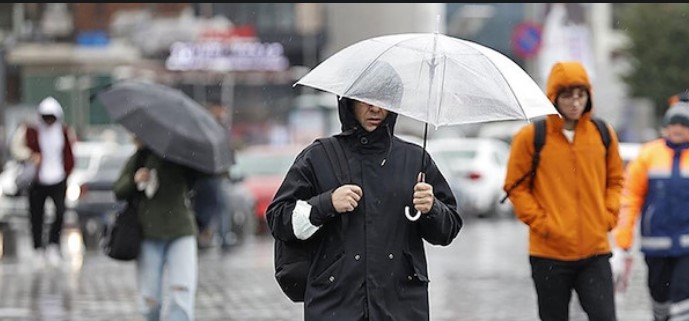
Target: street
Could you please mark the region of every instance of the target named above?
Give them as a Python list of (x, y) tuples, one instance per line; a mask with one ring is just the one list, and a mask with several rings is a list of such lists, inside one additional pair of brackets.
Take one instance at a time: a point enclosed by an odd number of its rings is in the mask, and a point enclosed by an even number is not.
[[(430, 282), (431, 321), (537, 321), (536, 302), (528, 263), (526, 225), (513, 219), (467, 219), (464, 228), (450, 247), (428, 246)], [(74, 321), (83, 320), (141, 320), (136, 307), (135, 263), (113, 261), (97, 251), (71, 255), (61, 269), (32, 270), (28, 260), (30, 250), (28, 230), (23, 228), (19, 236), (19, 250), (17, 258), (0, 260), (0, 320)], [(199, 253), (199, 285), (196, 304), (196, 320), (204, 321), (219, 320), (254, 321), (278, 320), (293, 321), (302, 319), (302, 305), (293, 303), (282, 294), (273, 277), (272, 239), (267, 236), (257, 236), (230, 252), (223, 254), (215, 248)], [(627, 293), (618, 303), (618, 317), (620, 321), (646, 321), (652, 317), (645, 285), (645, 266), (641, 257), (636, 254), (631, 283)], [(68, 251), (79, 239), (79, 234), (68, 227), (63, 234), (63, 248)], [(573, 294), (571, 321), (586, 321)]]

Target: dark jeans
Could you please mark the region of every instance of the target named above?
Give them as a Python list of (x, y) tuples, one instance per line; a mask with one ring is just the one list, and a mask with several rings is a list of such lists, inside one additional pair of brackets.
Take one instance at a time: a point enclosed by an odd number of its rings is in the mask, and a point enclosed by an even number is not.
[(226, 245), (226, 238), (231, 229), (232, 220), (231, 215), (231, 210), (229, 202), (229, 193), (228, 189), (229, 179), (224, 176), (213, 176), (196, 181), (194, 188), (193, 206), (199, 231), (203, 231), (209, 229), (217, 229), (220, 236), (222, 245)]
[(581, 306), (587, 314), (590, 321), (616, 321), (616, 316), (613, 281), (611, 267), (609, 261), (611, 255), (607, 254), (576, 261), (561, 261), (531, 256), (530, 261), (533, 279), (538, 299), (539, 316), (542, 321), (569, 321), (569, 306), (573, 289), (577, 293)]
[(647, 283), (650, 294), (653, 301), (654, 320), (659, 321), (667, 320), (670, 316), (671, 306), (677, 303), (677, 308), (673, 310), (676, 317), (689, 315), (689, 306), (682, 302), (689, 302), (689, 255), (677, 257), (644, 257), (648, 268), (648, 276)]
[(44, 248), (43, 229), (45, 217), (45, 203), (48, 197), (52, 200), (55, 206), (55, 216), (50, 228), (48, 243), (59, 245), (65, 211), (66, 179), (61, 182), (53, 185), (44, 185), (34, 182), (29, 189), (29, 206), (31, 227), (34, 249)]

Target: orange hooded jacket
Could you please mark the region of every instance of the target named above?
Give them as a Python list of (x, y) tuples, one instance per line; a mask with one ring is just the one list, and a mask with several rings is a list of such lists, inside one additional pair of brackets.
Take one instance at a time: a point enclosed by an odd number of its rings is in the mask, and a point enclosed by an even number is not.
[[(575, 127), (574, 141), (570, 143), (563, 133), (564, 119), (557, 115), (548, 115), (546, 121), (546, 139), (540, 155), (540, 162), (534, 178), (533, 190), (530, 190), (528, 179), (511, 191), (509, 197), (517, 217), (530, 227), (529, 255), (559, 260), (572, 261), (611, 252), (608, 234), (617, 223), (621, 192), (623, 185), (623, 162), (619, 154), (618, 139), (613, 129), (609, 127), (611, 142), (607, 154), (599, 132), (591, 119), (592, 102), (590, 97), (585, 110)], [(523, 127), (513, 138), (504, 189), (506, 190), (530, 170), (534, 151), (534, 125), (530, 124)], [(585, 70), (578, 62), (563, 62), (553, 66), (547, 84), (547, 96), (555, 104), (557, 96), (564, 87), (583, 86), (591, 93), (591, 86)]]

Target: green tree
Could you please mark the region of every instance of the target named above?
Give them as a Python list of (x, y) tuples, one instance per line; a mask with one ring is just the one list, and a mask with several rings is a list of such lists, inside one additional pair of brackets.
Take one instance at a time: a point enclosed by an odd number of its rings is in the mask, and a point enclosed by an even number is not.
[(646, 97), (652, 100), (655, 105), (656, 116), (661, 118), (667, 107), (667, 102), (669, 97), (689, 87), (689, 3), (630, 3), (623, 8), (619, 20), (619, 27), (626, 32), (630, 40), (629, 45), (622, 50), (630, 60), (631, 67), (628, 73), (622, 76), (623, 81), (628, 85), (631, 97)]

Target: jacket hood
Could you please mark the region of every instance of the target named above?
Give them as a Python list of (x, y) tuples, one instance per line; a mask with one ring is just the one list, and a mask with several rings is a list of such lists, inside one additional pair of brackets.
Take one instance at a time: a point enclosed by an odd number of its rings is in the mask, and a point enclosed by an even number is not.
[[(340, 98), (338, 96), (338, 110), (342, 133), (349, 134), (365, 134), (366, 130), (362, 128), (358, 121), (356, 119), (353, 110), (354, 100), (349, 98), (344, 97)], [(388, 115), (380, 125), (374, 132), (385, 130), (386, 125), (390, 129), (390, 133), (394, 133), (394, 128), (396, 123), (397, 113), (392, 112), (388, 112)]]
[(53, 115), (60, 121), (63, 117), (63, 111), (62, 107), (58, 101), (52, 97), (47, 97), (41, 101), (38, 107), (38, 113), (41, 115)]
[[(388, 63), (381, 60), (377, 60), (372, 63), (357, 79), (347, 91), (347, 97), (356, 97), (357, 100), (364, 101), (373, 105), (382, 107), (388, 110), (399, 108), (404, 92), (404, 86), (401, 78), (395, 69)], [(344, 97), (338, 101), (339, 114), (343, 133), (353, 130), (365, 132), (353, 115), (353, 100), (349, 98)], [(397, 114), (393, 112), (389, 112), (386, 118), (374, 132), (376, 132), (385, 127), (389, 127), (389, 134), (394, 133), (394, 126), (396, 122)]]
[(581, 63), (577, 62), (557, 62), (552, 67), (547, 81), (546, 90), (547, 96), (557, 109), (557, 96), (562, 90), (571, 87), (583, 87), (587, 90), (589, 97), (584, 113), (592, 111), (591, 84), (587, 72)]

